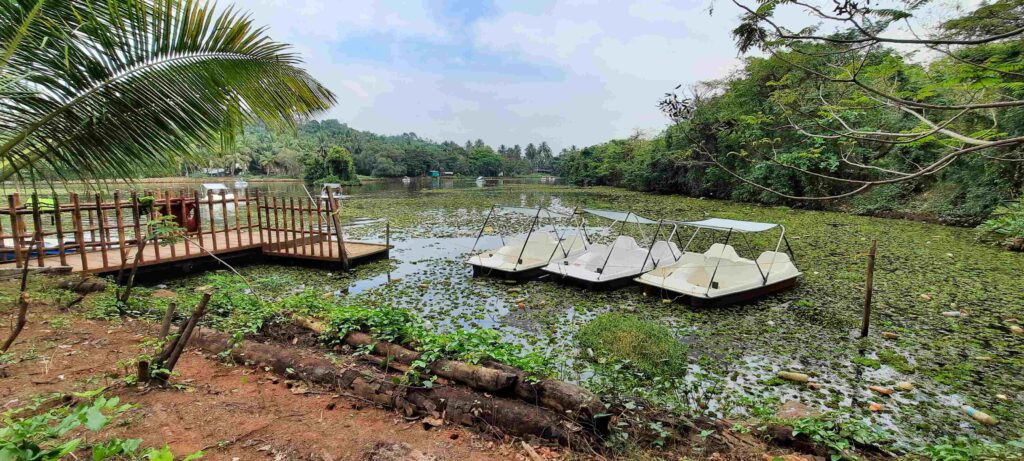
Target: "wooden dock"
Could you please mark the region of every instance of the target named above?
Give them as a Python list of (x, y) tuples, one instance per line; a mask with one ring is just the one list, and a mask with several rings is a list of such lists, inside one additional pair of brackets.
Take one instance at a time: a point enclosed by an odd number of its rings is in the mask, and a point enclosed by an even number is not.
[(346, 225), (340, 222), (335, 211), (341, 206), (331, 190), (318, 200), (259, 196), (258, 191), (251, 196), (247, 191), (241, 195), (188, 192), (132, 192), (126, 195), (116, 191), (106, 200), (99, 193), (88, 197), (71, 192), (62, 204), (58, 197), (42, 198), (35, 194), (25, 200), (17, 194), (8, 196), (5, 210), (0, 210), (0, 267), (70, 267), (70, 271), (103, 275), (115, 273), (138, 262), (140, 270), (152, 271), (188, 267), (193, 263), (244, 256), (256, 256), (271, 259), (316, 262), (345, 269), (364, 261), (387, 257), (391, 247), (389, 226), (384, 222), (383, 243), (347, 240), (345, 236)]

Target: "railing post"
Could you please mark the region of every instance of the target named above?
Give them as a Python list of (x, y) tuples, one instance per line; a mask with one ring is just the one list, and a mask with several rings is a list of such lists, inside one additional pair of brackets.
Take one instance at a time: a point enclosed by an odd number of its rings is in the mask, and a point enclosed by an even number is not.
[(67, 266), (65, 243), (64, 235), (63, 231), (62, 214), (61, 206), (57, 195), (55, 194), (53, 198), (55, 225), (57, 235), (59, 260), (62, 266)]
[(103, 268), (109, 267), (108, 250), (108, 236), (106, 231), (105, 214), (102, 209), (102, 202), (100, 194), (96, 192), (95, 196), (95, 200), (97, 223), (100, 240), (101, 257)]
[(76, 192), (71, 194), (72, 208), (72, 217), (76, 241), (78, 245), (78, 251), (80, 254), (83, 271), (88, 271), (88, 258), (87, 258), (82, 216), (81, 215), (82, 210), (80, 204), (79, 196)]
[(45, 246), (39, 202), (39, 198), (37, 193), (32, 193), (32, 199), (33, 203), (32, 207), (32, 211), (34, 230), (34, 240), (36, 241), (37, 267), (44, 267)]
[(8, 208), (10, 213), (13, 245), (16, 265), (17, 269), (22, 267), (22, 227), (19, 225), (20, 219), (17, 213), (17, 197), (15, 193), (14, 195), (8, 195)]

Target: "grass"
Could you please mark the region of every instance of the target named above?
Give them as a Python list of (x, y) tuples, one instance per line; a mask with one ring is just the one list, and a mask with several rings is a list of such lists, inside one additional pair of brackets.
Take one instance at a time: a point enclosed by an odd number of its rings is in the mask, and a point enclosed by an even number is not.
[(626, 362), (638, 371), (654, 376), (662, 375), (677, 376), (686, 374), (687, 358), (687, 347), (673, 335), (672, 331), (661, 325), (641, 319), (635, 315), (613, 314), (601, 314), (585, 325), (580, 331), (578, 337), (581, 346), (593, 352), (596, 360), (613, 360)]

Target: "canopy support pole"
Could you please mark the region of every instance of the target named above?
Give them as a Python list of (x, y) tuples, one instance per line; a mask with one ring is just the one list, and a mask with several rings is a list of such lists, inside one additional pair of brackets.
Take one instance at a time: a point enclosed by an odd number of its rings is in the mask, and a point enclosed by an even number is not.
[(597, 279), (600, 280), (601, 276), (602, 276), (619, 237), (623, 235), (624, 229), (625, 224), (632, 212), (628, 212), (624, 220), (620, 222), (620, 227), (619, 232), (612, 244), (609, 248), (608, 253), (602, 266), (598, 271), (598, 275)]
[(494, 206), (492, 205), (486, 218), (484, 222), (479, 231), (473, 246), (470, 253), (474, 253), (480, 239), (490, 219), (494, 212)]
[(730, 228), (724, 243), (723, 249), (720, 255), (719, 260), (716, 264), (715, 268), (711, 277), (709, 281), (707, 289), (705, 295), (707, 297), (713, 285), (715, 275), (717, 274), (717, 271), (721, 262), (721, 256), (724, 255), (725, 247), (727, 247), (730, 240), (733, 229)]
[(516, 262), (514, 266), (514, 271), (518, 271), (518, 265), (522, 263), (522, 257), (528, 244), (529, 244), (529, 240), (536, 225), (539, 220), (539, 216), (542, 209), (541, 207), (538, 207), (537, 214), (532, 222), (525, 241)]
[[(644, 261), (641, 266), (642, 271), (646, 266), (646, 262), (650, 259), (653, 248), (653, 246), (656, 242), (657, 237), (660, 233), (664, 220), (659, 220), (657, 229), (652, 238), (650, 245), (649, 245), (647, 254)], [(655, 262), (655, 266), (657, 266), (657, 262)]]

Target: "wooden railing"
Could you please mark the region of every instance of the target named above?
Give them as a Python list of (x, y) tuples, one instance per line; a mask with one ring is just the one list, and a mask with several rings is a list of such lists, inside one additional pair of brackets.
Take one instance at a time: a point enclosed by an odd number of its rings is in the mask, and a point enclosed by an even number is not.
[[(261, 197), (257, 191), (221, 195), (208, 191), (204, 197), (195, 191), (180, 191), (174, 192), (132, 191), (126, 194), (116, 191), (105, 199), (99, 194), (67, 194), (65, 203), (58, 197), (42, 199), (34, 193), (27, 201), (17, 194), (8, 195), (7, 208), (0, 211), (0, 263), (13, 263), (17, 267), (72, 266), (72, 271), (109, 272), (132, 264), (140, 250), (139, 263), (145, 265), (201, 257), (206, 255), (257, 248), (267, 255), (340, 262), (347, 270), (350, 259), (375, 254), (390, 247), (390, 227), (386, 228), (385, 245), (354, 241), (347, 247), (342, 226), (334, 211), (339, 209), (338, 190), (329, 190), (321, 197), (295, 198)], [(169, 215), (184, 230), (182, 242), (145, 245), (154, 222)]]
[[(259, 219), (252, 211), (258, 199), (258, 192), (253, 198), (246, 193), (241, 197), (235, 194), (219, 195), (208, 192), (204, 198), (197, 192), (128, 192), (115, 191), (105, 200), (101, 194), (68, 193), (66, 203), (58, 196), (42, 199), (35, 193), (26, 200), (18, 194), (8, 195), (6, 208), (0, 211), (0, 262), (14, 262), (15, 266), (75, 265), (86, 271), (119, 266), (135, 253), (137, 246), (148, 236), (150, 224), (163, 215), (174, 216), (174, 221), (183, 228), (185, 237), (200, 246), (214, 251), (262, 244)], [(174, 259), (190, 256), (202, 250), (186, 245), (149, 245), (152, 250), (144, 252), (139, 261)]]
[(264, 197), (258, 209), (264, 213), (262, 230), (266, 231), (264, 252), (271, 255), (304, 257), (329, 260), (336, 259), (346, 267), (348, 266), (348, 253), (345, 247), (344, 235), (334, 212), (340, 206), (334, 190), (330, 190), (317, 200), (309, 200), (290, 198)]

